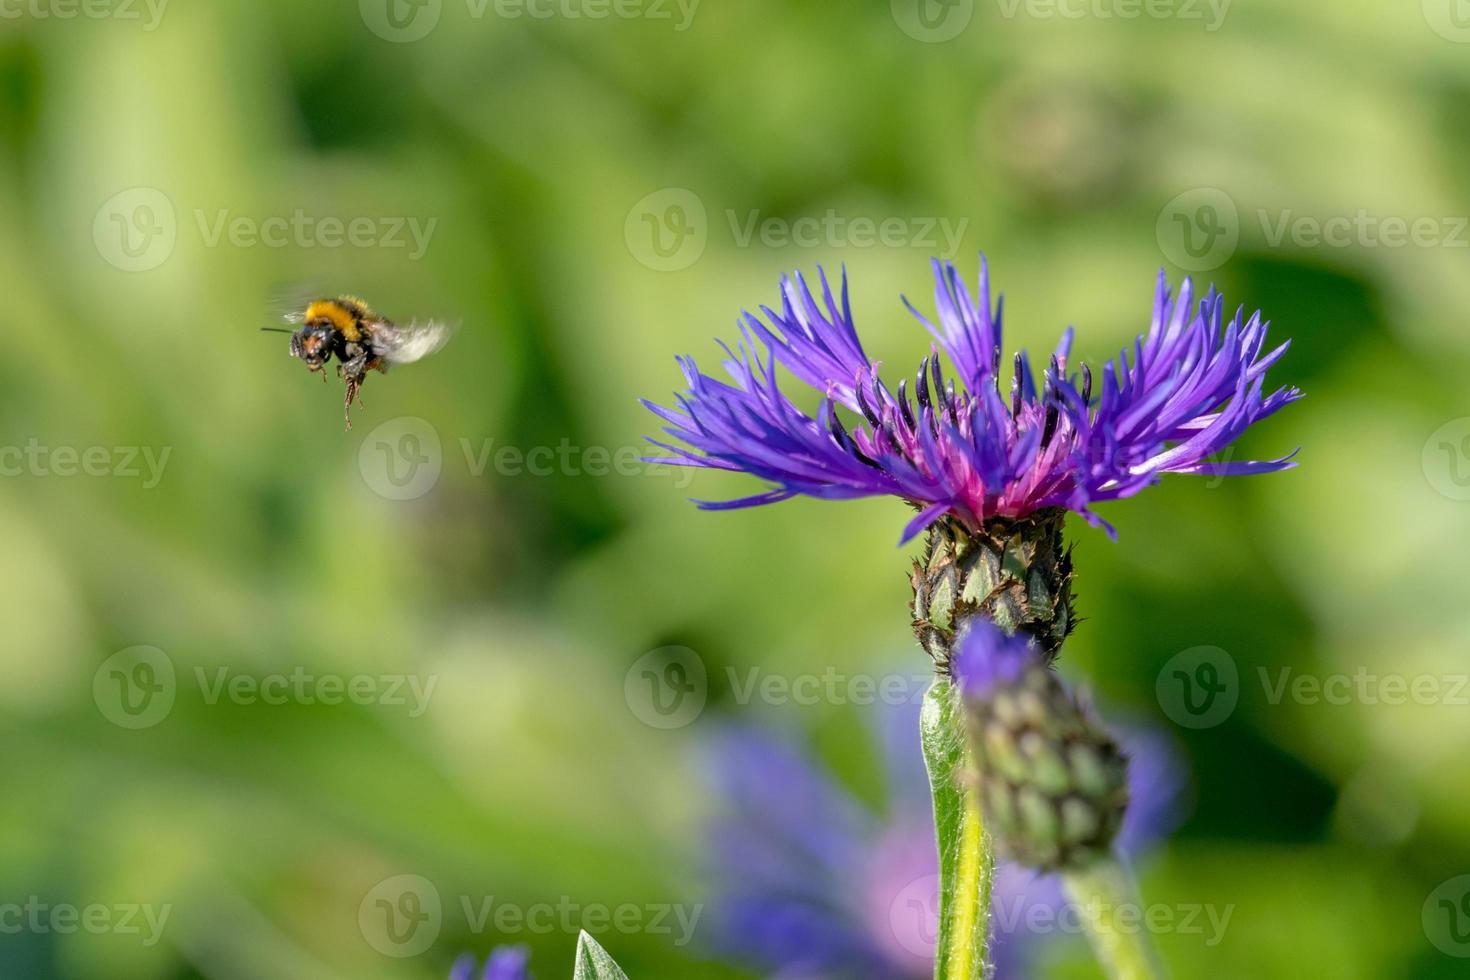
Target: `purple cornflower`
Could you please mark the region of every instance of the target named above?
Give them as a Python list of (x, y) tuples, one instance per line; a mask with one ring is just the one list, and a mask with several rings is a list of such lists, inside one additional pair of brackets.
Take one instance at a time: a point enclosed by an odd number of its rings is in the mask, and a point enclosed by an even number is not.
[[(914, 980), (932, 976), (938, 916), (938, 864), (928, 785), (918, 744), (916, 710), (889, 708), (881, 716), (888, 804), (881, 813), (856, 800), (814, 759), (786, 741), (752, 727), (724, 731), (711, 746), (709, 772), (721, 810), (711, 827), (710, 848), (717, 891), (710, 909), (713, 951), (780, 980)], [(1030, 930), (1052, 931), (1065, 900), (1057, 878), (1002, 861), (998, 864), (992, 900), (991, 941), (996, 980), (1020, 977), (1041, 936)], [(1132, 757), (1129, 785), (1134, 798), (1117, 843), (1123, 853), (1138, 856), (1176, 825), (1184, 778), (1169, 742), (1155, 733), (1126, 729), (1123, 741)]]
[[(493, 951), (486, 962), (482, 972), (478, 976), (478, 980), (532, 980), (528, 969), (529, 953), (524, 947), (502, 947)], [(449, 980), (475, 980), (477, 963), (474, 957), (467, 954), (458, 958), (451, 971)]]
[[(833, 500), (893, 494), (920, 509), (903, 534), (905, 542), (941, 516), (950, 515), (974, 532), (994, 517), (1018, 518), (1049, 508), (1066, 508), (1099, 525), (1092, 504), (1133, 495), (1166, 473), (1229, 475), (1270, 472), (1290, 467), (1290, 456), (1262, 462), (1213, 461), (1243, 430), (1301, 396), (1293, 387), (1264, 393), (1265, 370), (1283, 355), (1288, 343), (1266, 352), (1267, 325), (1258, 312), (1245, 321), (1241, 310), (1225, 325), (1222, 300), (1212, 286), (1196, 308), (1189, 279), (1173, 299), (1161, 270), (1148, 333), (1103, 368), (1099, 394), (1094, 396), (1092, 371), (1084, 365), (1079, 376), (1067, 373), (1073, 331), (1067, 329), (1038, 386), (1025, 353), (1017, 353), (1006, 392), (1001, 371), (1002, 303), (992, 309), (988, 269), (982, 258), (977, 303), (951, 263), (934, 261), (938, 326), (909, 306), (938, 344), (920, 364), (911, 393), (906, 380), (890, 390), (864, 351), (852, 319), (844, 270), (840, 303), (820, 269), (821, 303), (801, 275), (782, 279), (780, 310), (762, 306), (765, 321), (747, 312), (740, 323), (742, 339), (735, 350), (723, 344), (730, 383), (703, 374), (690, 357), (678, 358), (690, 388), (671, 409), (643, 402), (667, 424), (664, 432), (683, 444), (652, 441), (671, 454), (657, 462), (750, 473), (774, 485), (764, 493), (724, 502), (698, 502), (708, 510), (748, 507), (805, 495)], [(825, 396), (813, 418), (780, 391), (776, 363)], [(839, 416), (839, 406), (860, 416), (850, 428)], [(939, 347), (958, 376), (945, 380)]]

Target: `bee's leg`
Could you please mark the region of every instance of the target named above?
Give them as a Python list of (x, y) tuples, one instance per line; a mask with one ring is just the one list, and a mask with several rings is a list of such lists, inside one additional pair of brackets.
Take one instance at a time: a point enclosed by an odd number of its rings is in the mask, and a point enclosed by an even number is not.
[(351, 406), (358, 398), (358, 394), (361, 388), (370, 359), (370, 354), (365, 352), (342, 363), (339, 367), (339, 373), (346, 383), (347, 389), (346, 406), (349, 410)]
[(346, 391), (344, 407), (344, 415), (347, 425), (347, 429), (351, 429), (350, 409), (355, 402), (362, 405), (359, 395), (365, 376), (360, 372), (353, 372), (350, 367), (343, 373), (346, 385)]
[(352, 429), (352, 423), (350, 415), (350, 411), (361, 383), (359, 379), (349, 376), (346, 379), (346, 392), (344, 404), (344, 416), (347, 431)]

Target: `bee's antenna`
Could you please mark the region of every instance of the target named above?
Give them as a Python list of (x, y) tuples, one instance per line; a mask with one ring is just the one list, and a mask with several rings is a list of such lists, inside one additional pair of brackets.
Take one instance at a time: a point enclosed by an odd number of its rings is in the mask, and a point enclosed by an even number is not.
[(263, 332), (293, 333), (294, 331), (286, 328), (274, 327), (263, 327), (259, 329)]

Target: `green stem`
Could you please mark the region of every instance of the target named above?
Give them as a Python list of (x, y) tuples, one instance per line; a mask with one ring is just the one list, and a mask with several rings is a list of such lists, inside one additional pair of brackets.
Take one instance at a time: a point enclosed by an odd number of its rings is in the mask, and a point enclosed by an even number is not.
[(947, 678), (939, 678), (926, 696), (921, 723), (923, 747), (930, 779), (940, 862), (940, 917), (934, 971), (935, 980), (981, 980), (985, 975), (984, 964), (987, 944), (993, 864), (992, 848), (983, 828), (978, 798), (964, 776), (968, 759), (962, 717), (954, 687)]
[(1094, 950), (1111, 980), (1161, 980), (1165, 975), (1155, 954), (1139, 913), (1141, 907), (1135, 882), (1130, 872), (1116, 857), (1108, 857), (1083, 870), (1064, 873), (1063, 878), (1067, 892), (1078, 909)]
[(965, 801), (959, 840), (959, 853), (955, 871), (955, 886), (950, 907), (952, 944), (943, 967), (943, 980), (970, 980), (984, 975), (983, 967), (985, 958), (993, 868), (991, 852), (984, 834), (978, 802), (974, 790), (964, 790)]

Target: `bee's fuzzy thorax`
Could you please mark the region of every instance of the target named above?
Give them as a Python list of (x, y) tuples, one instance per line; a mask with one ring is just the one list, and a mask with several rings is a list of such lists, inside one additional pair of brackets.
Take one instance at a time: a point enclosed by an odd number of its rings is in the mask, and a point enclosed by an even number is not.
[(313, 300), (308, 306), (305, 315), (305, 322), (310, 323), (319, 319), (326, 319), (349, 341), (358, 341), (361, 336), (360, 320), (367, 314), (366, 306), (351, 298)]

